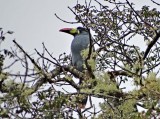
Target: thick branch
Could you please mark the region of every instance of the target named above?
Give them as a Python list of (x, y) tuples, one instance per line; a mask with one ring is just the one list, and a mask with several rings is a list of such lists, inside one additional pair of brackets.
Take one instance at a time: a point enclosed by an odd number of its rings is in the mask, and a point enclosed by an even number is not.
[(153, 46), (158, 40), (160, 37), (160, 30), (157, 34), (156, 32), (156, 35), (150, 43), (147, 48), (144, 54), (143, 60), (144, 59), (145, 59)]
[(114, 78), (121, 75), (121, 76), (125, 76), (132, 77), (132, 75), (131, 74), (127, 72), (122, 70), (117, 70), (119, 71), (111, 71), (107, 72), (110, 76), (110, 78)]
[(89, 35), (90, 42), (89, 46), (89, 50), (87, 58), (85, 59), (85, 63), (88, 71), (91, 77), (94, 78), (95, 78), (95, 77), (92, 70), (91, 66), (89, 66), (88, 61), (91, 57), (91, 55), (94, 49), (93, 44), (92, 37), (89, 29), (87, 28)]
[(152, 2), (160, 6), (160, 3), (156, 2), (153, 0), (151, 0)]
[[(80, 79), (84, 79), (85, 78), (84, 74), (76, 70), (74, 67), (70, 66), (61, 66), (63, 67), (58, 67), (54, 69), (54, 70), (49, 73), (51, 74), (47, 74), (39, 80), (32, 86), (33, 90), (33, 93), (39, 89), (39, 87), (40, 87), (45, 83), (48, 81), (50, 83), (54, 83), (58, 81), (52, 80), (52, 79), (59, 75), (64, 71), (66, 71), (70, 72), (74, 76)], [(65, 81), (64, 77), (62, 80), (57, 80), (60, 81), (64, 81), (68, 83), (75, 88), (78, 89), (78, 86), (73, 82), (66, 79)]]

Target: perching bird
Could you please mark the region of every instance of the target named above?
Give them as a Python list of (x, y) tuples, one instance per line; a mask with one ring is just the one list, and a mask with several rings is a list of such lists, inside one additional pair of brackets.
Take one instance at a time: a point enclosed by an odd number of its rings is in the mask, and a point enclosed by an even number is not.
[[(72, 60), (72, 64), (78, 71), (82, 72), (84, 69), (84, 67), (83, 67), (85, 63), (84, 62), (85, 59), (83, 59), (82, 54), (81, 52), (89, 47), (90, 41), (90, 37), (88, 32), (87, 29), (86, 29), (82, 27), (79, 27), (75, 28), (64, 28), (59, 30), (62, 32), (64, 32), (70, 34), (74, 36), (74, 38), (71, 44), (71, 48)], [(82, 105), (78, 107), (83, 108), (84, 108), (87, 102), (87, 97), (84, 97), (80, 102), (79, 100), (79, 104)]]

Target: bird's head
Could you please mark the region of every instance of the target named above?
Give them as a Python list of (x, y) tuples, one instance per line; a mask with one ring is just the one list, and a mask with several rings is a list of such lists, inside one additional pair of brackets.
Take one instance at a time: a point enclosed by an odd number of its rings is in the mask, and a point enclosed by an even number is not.
[(59, 30), (60, 32), (64, 32), (70, 34), (74, 36), (78, 34), (81, 34), (82, 32), (86, 32), (88, 31), (84, 28), (82, 27), (79, 27), (75, 28), (64, 28)]

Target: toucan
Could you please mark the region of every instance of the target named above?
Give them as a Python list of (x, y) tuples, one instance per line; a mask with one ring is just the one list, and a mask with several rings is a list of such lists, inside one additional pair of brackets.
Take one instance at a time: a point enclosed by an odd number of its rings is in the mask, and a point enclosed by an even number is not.
[[(85, 60), (82, 56), (82, 51), (88, 48), (90, 44), (90, 38), (89, 33), (87, 29), (82, 27), (79, 27), (75, 28), (66, 28), (60, 29), (60, 32), (64, 32), (70, 34), (74, 36), (74, 39), (72, 40), (71, 47), (71, 56), (72, 58), (71, 63), (78, 71), (83, 72), (84, 70), (84, 63), (85, 65), (84, 61), (85, 63), (84, 59)], [(79, 103), (79, 107), (81, 108), (85, 108), (85, 106), (87, 102), (87, 97), (83, 97), (85, 98), (83, 99), (82, 100), (77, 103)]]
[(84, 69), (83, 65), (84, 63), (84, 59), (82, 57), (82, 51), (88, 48), (89, 44), (90, 44), (90, 40), (88, 31), (84, 28), (82, 27), (78, 27), (76, 28), (64, 28), (59, 30), (62, 32), (64, 32), (70, 34), (74, 36), (74, 39), (72, 40), (71, 47), (72, 61), (72, 65), (78, 70), (82, 72)]

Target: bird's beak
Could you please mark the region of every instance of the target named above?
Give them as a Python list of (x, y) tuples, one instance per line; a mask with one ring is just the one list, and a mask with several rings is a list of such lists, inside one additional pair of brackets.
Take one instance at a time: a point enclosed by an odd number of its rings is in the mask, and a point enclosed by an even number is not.
[(75, 28), (64, 28), (59, 30), (60, 32), (64, 32), (72, 35), (79, 34), (79, 31)]

